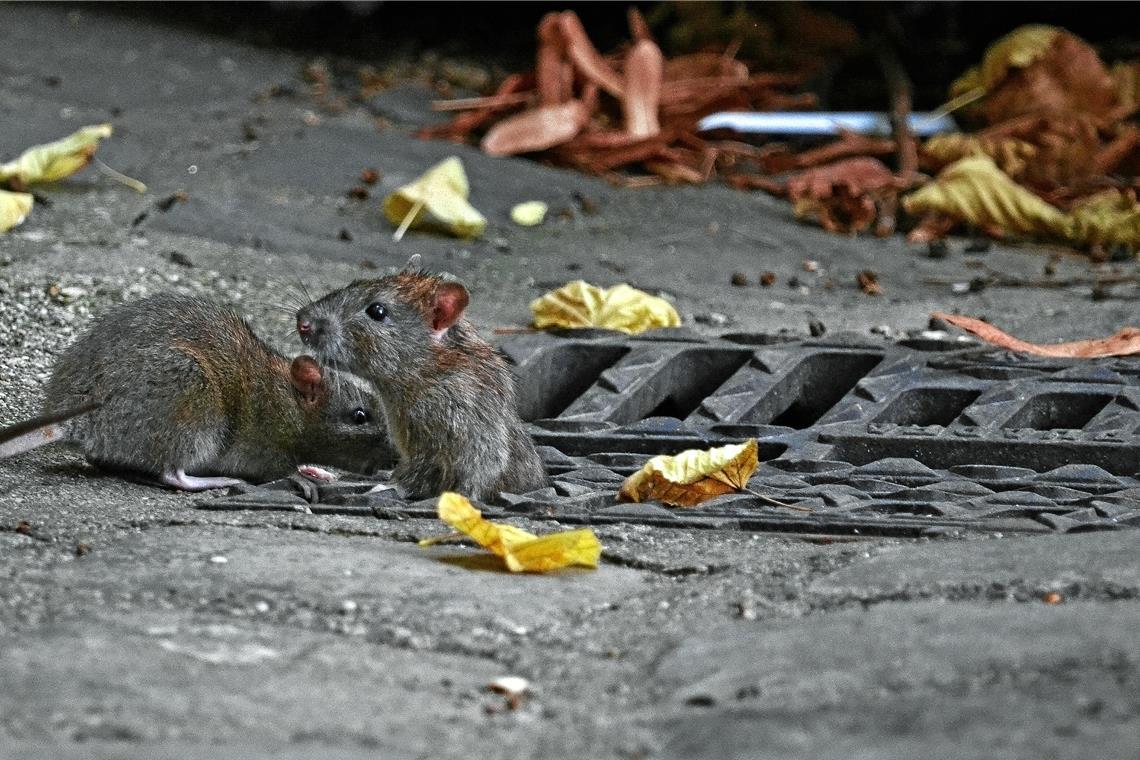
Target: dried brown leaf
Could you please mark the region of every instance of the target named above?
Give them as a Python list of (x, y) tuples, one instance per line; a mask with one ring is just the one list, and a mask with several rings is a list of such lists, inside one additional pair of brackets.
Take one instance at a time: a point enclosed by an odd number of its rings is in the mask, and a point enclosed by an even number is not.
[(480, 143), (484, 153), (495, 156), (512, 155), (543, 150), (569, 141), (583, 129), (589, 120), (590, 114), (581, 101), (573, 100), (562, 104), (543, 106), (504, 119), (491, 128)]
[(1018, 339), (981, 320), (935, 311), (931, 316), (972, 333), (986, 342), (999, 347), (1040, 356), (1068, 358), (1094, 358), (1140, 354), (1140, 327), (1125, 327), (1110, 337), (1055, 344), (1035, 344)]
[(649, 137), (657, 134), (661, 131), (658, 117), (662, 83), (663, 55), (656, 44), (646, 38), (636, 43), (626, 56), (624, 69), (625, 81), (625, 92), (622, 103), (626, 132), (637, 137)]

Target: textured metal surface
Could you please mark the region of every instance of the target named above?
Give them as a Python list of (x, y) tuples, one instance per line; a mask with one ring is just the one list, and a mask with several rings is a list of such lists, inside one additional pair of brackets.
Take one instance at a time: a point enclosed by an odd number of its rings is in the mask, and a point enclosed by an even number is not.
[[(765, 335), (734, 334), (710, 341), (682, 330), (668, 330), (640, 339), (599, 331), (524, 336), (503, 348), (518, 367), (521, 411), (542, 451), (553, 486), (532, 494), (508, 495), (487, 514), (512, 513), (576, 523), (627, 521), (678, 526), (894, 535), (931, 535), (967, 529), (1007, 532), (1100, 530), (1140, 525), (1140, 359), (1056, 360), (1022, 356), (928, 336), (889, 344), (855, 336), (795, 342)], [(736, 442), (752, 437), (759, 440), (762, 464), (749, 489), (811, 509), (805, 514), (772, 506), (747, 493), (722, 497), (688, 511), (651, 504), (617, 504), (614, 497), (621, 480), (653, 455)], [(352, 481), (314, 487), (293, 479), (235, 497), (203, 502), (208, 508), (293, 508), (385, 516), (434, 515), (434, 502), (408, 504), (381, 494), (363, 494), (376, 481)]]

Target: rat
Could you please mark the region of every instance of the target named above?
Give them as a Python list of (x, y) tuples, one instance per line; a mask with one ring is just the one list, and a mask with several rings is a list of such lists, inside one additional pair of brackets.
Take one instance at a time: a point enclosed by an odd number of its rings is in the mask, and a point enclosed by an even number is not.
[(58, 360), (47, 383), (42, 416), (0, 431), (0, 458), (59, 440), (77, 446), (97, 467), (141, 473), (175, 489), (194, 491), (269, 480), (286, 475), (301, 463), (313, 462), (367, 474), (395, 458), (387, 437), (381, 405), (368, 384), (345, 373), (323, 370), (311, 356), (299, 356), (291, 361), (266, 345), (234, 310), (197, 297), (163, 294), (115, 307), (97, 320)]
[(391, 478), (412, 498), (424, 498), (455, 490), (475, 499), (495, 498), (500, 491), (521, 493), (541, 488), (547, 482), (538, 453), (518, 414), (513, 376), (504, 357), (483, 340), (463, 315), (470, 299), (466, 287), (420, 269), (417, 254), (402, 272), (377, 279), (357, 280), (299, 309), (296, 324), (301, 340), (319, 362), (355, 373), (372, 382), (383, 404), (390, 437), (400, 456)]

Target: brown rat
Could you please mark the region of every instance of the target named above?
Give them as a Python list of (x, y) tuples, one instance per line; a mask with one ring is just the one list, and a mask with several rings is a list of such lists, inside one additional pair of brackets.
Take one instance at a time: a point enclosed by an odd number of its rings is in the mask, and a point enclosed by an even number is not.
[(539, 456), (517, 413), (513, 378), (504, 358), (483, 340), (462, 316), (470, 298), (464, 285), (418, 270), (418, 255), (403, 272), (377, 279), (358, 280), (311, 303), (298, 311), (297, 326), (302, 340), (320, 362), (352, 372), (372, 382), (383, 403), (391, 439), (401, 456), (392, 478), (414, 498), (430, 497), (448, 489), (479, 499), (495, 498), (500, 491), (519, 493), (542, 487), (546, 482)]
[(233, 485), (247, 480), (259, 482), (283, 476), (302, 463), (316, 463), (367, 473), (394, 459), (385, 430), (381, 405), (365, 383), (336, 371), (324, 371), (307, 355), (291, 361), (268, 347), (233, 310), (189, 295), (165, 294), (120, 306), (101, 316), (59, 359), (45, 388), (44, 417), (0, 431), (0, 453), (10, 454), (62, 439), (79, 447), (94, 465), (146, 474), (175, 489), (198, 490)]

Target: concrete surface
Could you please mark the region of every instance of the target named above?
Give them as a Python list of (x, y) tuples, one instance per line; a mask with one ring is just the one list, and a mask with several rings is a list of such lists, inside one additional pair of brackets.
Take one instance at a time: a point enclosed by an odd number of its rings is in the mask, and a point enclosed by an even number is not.
[[(600, 569), (542, 577), (511, 577), (467, 547), (415, 548), (414, 539), (440, 530), (433, 522), (194, 510), (194, 498), (101, 475), (71, 452), (50, 449), (0, 463), (0, 758), (614, 757), (619, 758), (1134, 758), (1140, 756), (1140, 557), (1136, 533), (927, 541), (839, 540), (613, 526), (598, 531), (606, 550)], [(326, 114), (304, 93), (303, 58), (80, 7), (0, 4), (5, 54), (0, 62), (0, 157), (106, 119), (117, 128), (98, 156), (152, 188), (142, 197), (91, 170), (39, 193), (49, 200), (0, 244), (0, 423), (33, 413), (52, 361), (94, 314), (114, 303), (169, 288), (199, 293), (239, 306), (273, 343), (292, 352), (290, 304), (421, 252), (429, 266), (461, 275), (473, 290), (472, 316), (483, 329), (526, 324), (529, 300), (572, 277), (608, 285), (622, 280), (670, 295), (685, 317), (726, 322), (697, 328), (806, 331), (812, 315), (832, 329), (920, 329), (934, 307), (982, 314), (1029, 339), (1066, 339), (1106, 333), (1136, 319), (1137, 288), (1121, 286), (1094, 302), (1087, 287), (1051, 290), (991, 289), (958, 297), (923, 277), (972, 278), (971, 258), (1008, 273), (1038, 277), (1049, 251), (997, 245), (987, 255), (964, 254), (961, 239), (941, 261), (901, 240), (845, 239), (796, 223), (780, 201), (717, 187), (627, 190), (523, 160), (493, 160), (465, 147), (411, 140), (409, 123), (379, 127), (366, 106)], [(451, 153), (463, 156), (476, 202), (492, 221), (486, 239), (470, 243), (415, 233), (396, 245), (377, 208), (384, 193)], [(544, 227), (512, 228), (506, 212), (518, 201), (538, 198), (557, 211)], [(485, 686), (501, 674), (529, 678), (534, 692), (515, 710)], [(410, 85), (391, 96), (388, 115), (425, 113), (427, 94)], [(385, 175), (367, 202), (345, 197), (367, 165)], [(855, 272), (877, 270), (887, 295), (871, 299), (855, 289)], [(730, 287), (734, 270), (755, 278), (767, 269), (780, 275), (772, 289)], [(1084, 259), (1064, 255), (1057, 276), (1088, 274)], [(163, 211), (155, 203), (181, 189), (189, 198)], [(598, 214), (584, 214), (574, 193), (597, 202)], [(290, 85), (297, 96), (269, 97), (273, 85)], [(819, 261), (822, 275), (802, 271), (808, 258)]]

